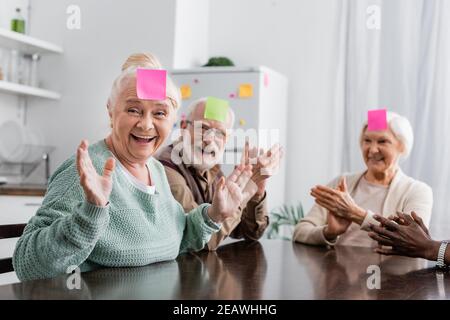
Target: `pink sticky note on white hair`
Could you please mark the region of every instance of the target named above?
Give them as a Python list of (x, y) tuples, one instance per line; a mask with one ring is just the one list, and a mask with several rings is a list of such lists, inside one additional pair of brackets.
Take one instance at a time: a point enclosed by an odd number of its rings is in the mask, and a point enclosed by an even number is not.
[(152, 100), (166, 100), (166, 88), (167, 70), (149, 69), (138, 68), (136, 72), (136, 85), (137, 95), (139, 99)]
[(370, 131), (380, 131), (387, 130), (388, 126), (387, 121), (387, 113), (386, 109), (382, 109), (378, 110), (369, 110), (368, 113), (368, 125), (367, 130)]

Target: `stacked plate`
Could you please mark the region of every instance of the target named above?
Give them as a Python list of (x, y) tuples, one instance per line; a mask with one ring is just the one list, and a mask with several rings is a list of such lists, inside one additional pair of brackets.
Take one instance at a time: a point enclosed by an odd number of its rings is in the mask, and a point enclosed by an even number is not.
[(17, 121), (9, 120), (0, 125), (0, 162), (19, 163), (32, 163), (38, 161), (42, 156), (42, 149), (44, 145), (42, 135), (35, 131), (26, 128)]

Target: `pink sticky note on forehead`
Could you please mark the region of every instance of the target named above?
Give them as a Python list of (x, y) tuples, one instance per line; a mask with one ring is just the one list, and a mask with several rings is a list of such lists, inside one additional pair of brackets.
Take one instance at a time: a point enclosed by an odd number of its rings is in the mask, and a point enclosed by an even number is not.
[(166, 100), (166, 84), (167, 72), (166, 70), (148, 69), (138, 68), (136, 72), (136, 85), (137, 95), (139, 99), (152, 100)]
[(370, 131), (378, 131), (387, 130), (388, 127), (387, 122), (387, 114), (386, 109), (382, 109), (378, 110), (369, 110), (368, 113), (368, 126), (367, 130)]

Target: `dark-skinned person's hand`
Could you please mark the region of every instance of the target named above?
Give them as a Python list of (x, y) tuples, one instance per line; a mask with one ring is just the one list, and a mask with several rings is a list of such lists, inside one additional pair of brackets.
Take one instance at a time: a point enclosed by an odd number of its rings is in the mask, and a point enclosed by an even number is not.
[(379, 226), (371, 225), (371, 232), (369, 232), (369, 237), (378, 242), (379, 246), (388, 246), (392, 248), (379, 247), (374, 250), (382, 255), (397, 255), (424, 258), (430, 260), (436, 260), (439, 248), (439, 242), (432, 240), (427, 229), (423, 223), (422, 219), (414, 212), (410, 215), (399, 213), (397, 217), (392, 217), (392, 219), (388, 219), (378, 215), (374, 215), (374, 219), (381, 223)]
[[(401, 225), (409, 225), (409, 220), (406, 218), (407, 214), (401, 212), (397, 212), (397, 213), (398, 214), (389, 216), (388, 219), (392, 220)], [(420, 226), (427, 235), (429, 235), (429, 231), (428, 229), (424, 224), (422, 218), (415, 213), (416, 212), (411, 212), (411, 216), (416, 223), (420, 225)]]

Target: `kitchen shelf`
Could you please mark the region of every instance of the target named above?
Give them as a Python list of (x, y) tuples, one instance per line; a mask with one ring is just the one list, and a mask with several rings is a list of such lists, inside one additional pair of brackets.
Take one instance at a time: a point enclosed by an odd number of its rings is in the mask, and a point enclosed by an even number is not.
[(0, 47), (19, 50), (24, 53), (33, 54), (37, 53), (40, 54), (46, 54), (50, 53), (55, 54), (63, 54), (63, 49), (59, 46), (49, 42), (45, 41), (26, 35), (17, 32), (11, 31), (0, 27)]
[(36, 97), (56, 100), (60, 99), (61, 95), (59, 93), (39, 88), (24, 85), (5, 81), (0, 81), (0, 92), (3, 92), (16, 95)]

